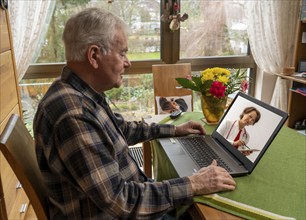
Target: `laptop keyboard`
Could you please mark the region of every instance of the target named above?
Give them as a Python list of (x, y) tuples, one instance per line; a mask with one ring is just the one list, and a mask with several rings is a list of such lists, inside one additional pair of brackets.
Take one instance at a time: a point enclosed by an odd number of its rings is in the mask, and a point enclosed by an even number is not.
[(188, 136), (186, 137), (181, 137), (177, 138), (177, 139), (188, 153), (198, 165), (200, 167), (205, 167), (210, 165), (214, 159), (217, 161), (218, 165), (230, 172), (232, 171), (224, 162), (208, 145), (205, 141), (205, 138), (202, 136)]

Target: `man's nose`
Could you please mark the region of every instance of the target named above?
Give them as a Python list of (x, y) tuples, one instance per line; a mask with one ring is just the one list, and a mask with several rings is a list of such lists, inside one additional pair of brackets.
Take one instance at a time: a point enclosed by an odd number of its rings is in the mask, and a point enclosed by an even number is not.
[(131, 67), (131, 63), (127, 57), (124, 63), (124, 67), (126, 68), (130, 68)]

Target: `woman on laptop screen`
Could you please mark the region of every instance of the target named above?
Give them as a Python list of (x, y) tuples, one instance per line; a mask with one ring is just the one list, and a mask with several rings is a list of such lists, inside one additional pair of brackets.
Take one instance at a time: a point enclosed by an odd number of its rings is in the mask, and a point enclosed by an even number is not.
[(255, 125), (259, 120), (261, 116), (261, 113), (254, 107), (246, 107), (240, 116), (239, 120), (231, 121), (229, 120), (222, 124), (218, 130), (220, 134), (224, 137), (237, 149), (245, 155), (247, 156), (251, 154), (254, 150), (255, 149), (250, 149), (247, 145), (248, 142), (250, 138), (250, 136), (246, 129), (247, 126), (251, 125)]

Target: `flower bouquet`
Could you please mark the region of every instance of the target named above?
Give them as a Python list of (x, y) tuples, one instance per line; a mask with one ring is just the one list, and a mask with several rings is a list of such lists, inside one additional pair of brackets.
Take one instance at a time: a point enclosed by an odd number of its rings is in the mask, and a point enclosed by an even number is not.
[(215, 67), (206, 69), (200, 72), (200, 75), (195, 75), (193, 76), (189, 75), (185, 78), (176, 78), (176, 80), (183, 88), (190, 89), (197, 92), (201, 93), (202, 110), (207, 122), (212, 123), (217, 123), (223, 115), (228, 95), (238, 91), (246, 92), (248, 88), (249, 84), (247, 79), (246, 70), (242, 72), (240, 68), (232, 74), (230, 70), (223, 68)]

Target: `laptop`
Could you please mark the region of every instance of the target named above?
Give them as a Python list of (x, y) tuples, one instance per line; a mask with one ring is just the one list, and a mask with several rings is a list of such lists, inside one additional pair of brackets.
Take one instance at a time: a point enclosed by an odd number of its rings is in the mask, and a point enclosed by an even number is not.
[[(288, 114), (246, 94), (238, 92), (211, 135), (190, 135), (181, 137), (163, 138), (158, 139), (166, 154), (177, 173), (180, 177), (191, 175), (202, 167), (210, 165), (213, 159), (217, 160), (218, 165), (223, 167), (233, 176), (241, 176), (251, 174), (254, 169), (261, 159), (277, 134), (287, 119)], [(234, 130), (235, 125), (238, 121), (243, 111), (249, 107), (255, 108), (260, 112), (261, 118), (253, 125), (245, 126), (244, 131), (242, 135), (245, 135), (245, 145), (238, 148), (234, 147), (229, 139), (230, 129)], [(210, 150), (213, 156), (207, 155)], [(227, 125), (227, 134), (224, 132)]]

